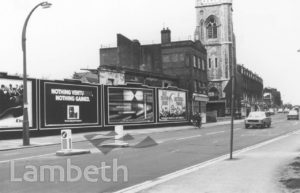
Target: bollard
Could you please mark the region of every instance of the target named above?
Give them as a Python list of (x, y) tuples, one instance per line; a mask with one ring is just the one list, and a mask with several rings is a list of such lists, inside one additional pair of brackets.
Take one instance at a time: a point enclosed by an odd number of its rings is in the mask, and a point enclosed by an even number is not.
[(124, 130), (123, 125), (115, 125), (114, 130), (115, 134), (113, 140), (113, 142), (110, 142), (101, 144), (102, 147), (128, 147), (129, 145), (128, 143), (124, 142), (123, 138), (124, 136)]
[(61, 130), (61, 150), (65, 150), (64, 151), (68, 150), (72, 150), (72, 132), (69, 128), (68, 130)]
[(124, 136), (124, 134), (123, 125), (117, 125), (114, 127), (116, 135), (114, 137), (115, 140), (119, 140), (122, 141), (122, 139)]
[(58, 156), (69, 156), (74, 155), (87, 154), (91, 153), (90, 150), (82, 149), (73, 149), (72, 146), (72, 131), (69, 129), (65, 129), (67, 130), (61, 130), (61, 150), (57, 151), (56, 154)]

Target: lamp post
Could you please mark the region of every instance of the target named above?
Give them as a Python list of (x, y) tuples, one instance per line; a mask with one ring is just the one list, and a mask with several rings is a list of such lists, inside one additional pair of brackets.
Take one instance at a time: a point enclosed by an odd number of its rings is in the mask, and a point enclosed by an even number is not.
[(48, 8), (52, 5), (50, 3), (46, 2), (42, 2), (37, 5), (32, 9), (27, 17), (23, 26), (22, 35), (22, 41), (23, 61), (23, 105), (23, 145), (25, 146), (30, 145), (29, 134), (29, 129), (28, 112), (28, 108), (27, 89), (27, 80), (26, 61), (26, 30), (28, 22), (33, 12), (40, 6), (43, 8)]

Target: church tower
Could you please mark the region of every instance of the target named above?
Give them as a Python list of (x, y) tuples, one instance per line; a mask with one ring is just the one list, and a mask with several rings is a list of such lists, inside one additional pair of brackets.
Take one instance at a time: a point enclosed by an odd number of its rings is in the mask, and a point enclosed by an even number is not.
[(196, 20), (195, 40), (200, 40), (205, 46), (207, 50), (207, 72), (209, 83), (208, 88), (208, 92), (209, 96), (215, 100), (221, 100), (228, 99), (229, 96), (225, 97), (224, 89), (231, 77), (232, 66), (235, 68), (236, 62), (235, 43), (235, 39), (233, 31), (232, 6), (232, 0), (196, 0), (196, 14), (197, 22)]

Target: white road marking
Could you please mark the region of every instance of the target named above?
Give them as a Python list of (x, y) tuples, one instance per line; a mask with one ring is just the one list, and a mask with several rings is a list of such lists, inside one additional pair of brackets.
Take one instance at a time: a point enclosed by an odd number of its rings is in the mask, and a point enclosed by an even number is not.
[(159, 141), (156, 142), (159, 144), (171, 141), (175, 141), (189, 139), (203, 136), (201, 135), (194, 135), (196, 136), (191, 136), (180, 138), (171, 138)]
[[(211, 160), (206, 161), (201, 163), (181, 170), (162, 176), (150, 181), (147, 181), (130, 187), (114, 192), (117, 193), (135, 193), (144, 190), (173, 179), (193, 172), (205, 167), (215, 164), (228, 158), (230, 154), (226, 154), (226, 155), (221, 156)], [(258, 148), (274, 142), (287, 137), (296, 133), (300, 131), (294, 131), (284, 135), (255, 145), (239, 150), (232, 152), (236, 155), (238, 155)]]
[[(170, 141), (174, 141), (174, 140), (176, 141), (190, 139), (200, 137), (204, 135), (194, 135), (196, 136), (191, 136), (179, 138), (171, 138), (159, 141), (156, 142), (159, 144), (164, 143)], [(208, 133), (205, 135), (212, 135), (216, 134), (225, 133), (225, 131), (220, 131), (218, 132), (214, 132)]]
[(9, 153), (4, 153), (5, 156), (18, 155), (20, 153), (18, 152), (7, 152)]
[(278, 123), (286, 121), (284, 120), (280, 120), (276, 121), (272, 121), (272, 123)]
[[(0, 161), (0, 164), (5, 163), (12, 161), (29, 160), (27, 159), (38, 158), (49, 156), (56, 156), (56, 154), (54, 153), (47, 153), (49, 154), (44, 154), (32, 156), (25, 157), (12, 159), (6, 160), (4, 160)], [(90, 149), (91, 153), (103, 153), (97, 148), (92, 148)], [(115, 150), (111, 150), (114, 151), (118, 149), (113, 149)]]
[(300, 133), (300, 131), (295, 131), (297, 132), (293, 133), (299, 135)]
[(4, 160), (0, 161), (0, 165), (2, 163), (6, 163), (12, 161), (26, 160), (29, 159), (42, 157), (46, 156), (55, 155), (55, 153), (47, 153), (49, 154), (44, 154), (32, 156), (19, 158), (7, 160)]
[(201, 137), (203, 135), (197, 135), (193, 136), (185, 137), (176, 139), (174, 139), (178, 141), (179, 140), (184, 140), (194, 138)]
[(208, 133), (205, 135), (213, 135), (223, 133), (225, 133), (225, 131), (220, 131), (218, 132), (214, 132)]

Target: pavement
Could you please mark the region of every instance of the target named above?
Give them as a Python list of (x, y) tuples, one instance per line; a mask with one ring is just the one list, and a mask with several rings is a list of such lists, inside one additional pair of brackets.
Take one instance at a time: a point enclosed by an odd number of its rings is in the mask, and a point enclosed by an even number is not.
[(136, 192), (145, 193), (222, 193), (283, 193), (293, 192), (296, 190), (288, 190), (280, 181), (282, 170), (294, 159), (299, 156), (300, 146), (300, 131), (295, 131), (290, 133), (242, 150), (235, 152), (232, 160), (228, 159), (229, 155), (223, 156), (180, 171), (175, 172), (166, 176), (161, 177), (152, 181), (140, 184), (117, 192), (118, 193), (132, 193)]
[[(23, 142), (22, 139), (14, 139), (0, 140), (0, 151), (4, 151), (17, 149), (30, 148), (38, 147), (43, 146), (48, 146), (52, 145), (59, 144), (61, 143), (61, 139), (60, 135), (56, 135), (54, 136), (32, 137), (30, 140), (30, 145), (28, 146), (23, 146)], [(128, 134), (133, 135), (138, 135), (156, 133), (164, 132), (177, 131), (182, 130), (195, 129), (195, 127), (193, 126), (173, 126), (171, 127), (150, 128), (140, 129), (124, 130), (124, 135)], [(93, 139), (97, 139), (98, 134), (98, 138), (103, 138), (103, 135), (107, 135), (111, 131), (98, 131), (96, 132), (90, 132), (78, 133), (72, 134), (72, 139), (73, 143), (85, 141), (87, 141), (87, 139), (83, 136), (90, 135), (96, 135)], [(230, 124), (230, 121), (224, 121), (220, 122), (203, 124), (202, 126), (203, 128), (212, 127), (220, 125), (223, 125)], [(244, 121), (242, 120), (236, 120), (233, 122), (238, 123), (240, 123)]]

